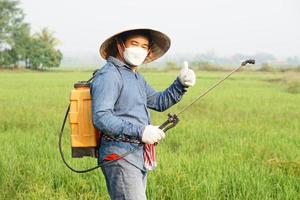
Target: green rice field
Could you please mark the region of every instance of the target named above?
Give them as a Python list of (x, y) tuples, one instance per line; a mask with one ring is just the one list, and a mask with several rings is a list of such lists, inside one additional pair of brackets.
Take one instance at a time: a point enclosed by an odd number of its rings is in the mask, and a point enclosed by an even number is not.
[[(248, 72), (244, 71), (235, 74), (181, 115), (179, 124), (168, 132), (166, 138), (157, 146), (158, 168), (148, 174), (147, 197), (151, 200), (237, 199), (246, 200), (288, 199), (289, 200), (300, 199), (300, 72)], [(92, 72), (82, 71), (54, 71), (50, 72), (16, 71), (0, 71), (0, 199), (51, 199), (55, 200), (66, 199), (88, 200), (93, 199), (109, 199), (101, 169), (85, 174), (76, 174), (64, 166), (58, 151), (58, 135), (68, 102), (69, 93), (76, 81), (89, 79)], [(211, 85), (227, 74), (224, 72), (214, 72), (196, 71), (197, 83), (195, 87), (190, 88), (181, 101), (163, 113), (152, 112), (152, 119), (155, 125), (159, 125), (167, 119), (168, 112), (176, 113)], [(178, 71), (162, 72), (141, 72), (152, 87), (160, 91), (168, 87), (177, 76)], [(70, 156), (69, 126), (68, 125), (63, 140), (63, 148), (68, 161), (76, 168), (83, 169), (96, 165), (96, 160), (92, 158), (75, 159)]]

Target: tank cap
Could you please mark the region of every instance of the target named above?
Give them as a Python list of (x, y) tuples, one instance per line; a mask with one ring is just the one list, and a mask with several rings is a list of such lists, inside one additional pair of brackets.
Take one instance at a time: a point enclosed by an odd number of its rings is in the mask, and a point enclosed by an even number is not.
[(90, 87), (90, 83), (86, 81), (78, 81), (78, 82), (74, 84), (74, 88), (86, 87)]

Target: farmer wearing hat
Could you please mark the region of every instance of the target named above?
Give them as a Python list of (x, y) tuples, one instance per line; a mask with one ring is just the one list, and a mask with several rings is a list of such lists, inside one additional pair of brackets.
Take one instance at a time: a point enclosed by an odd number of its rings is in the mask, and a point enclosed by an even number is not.
[[(170, 46), (170, 39), (165, 34), (155, 30), (149, 29), (132, 29), (116, 34), (104, 41), (100, 48), (100, 54), (107, 62), (96, 74), (91, 86), (92, 98), (93, 123), (96, 128), (102, 132), (102, 136), (99, 151), (98, 161), (102, 164), (108, 161), (116, 160), (102, 167), (102, 171), (105, 177), (108, 191), (111, 199), (125, 199), (142, 200), (146, 199), (146, 189), (147, 171), (156, 168), (156, 163), (154, 143), (158, 142), (165, 137), (165, 133), (156, 126), (152, 124), (149, 109), (155, 110), (161, 112), (167, 109), (178, 102), (186, 91), (188, 87), (195, 85), (195, 73), (186, 67), (181, 70), (179, 75), (169, 87), (162, 92), (158, 92), (149, 85), (138, 71), (138, 66), (142, 64), (149, 63), (157, 59), (166, 53)], [(118, 159), (121, 155), (136, 147), (141, 143), (145, 144), (133, 152), (121, 159)]]

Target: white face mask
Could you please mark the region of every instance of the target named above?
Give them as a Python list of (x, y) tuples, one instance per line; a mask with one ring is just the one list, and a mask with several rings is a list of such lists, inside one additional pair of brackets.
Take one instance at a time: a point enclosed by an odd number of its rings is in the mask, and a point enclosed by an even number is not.
[(125, 61), (129, 64), (136, 66), (137, 66), (143, 63), (148, 54), (148, 52), (144, 49), (140, 47), (128, 47), (130, 48), (125, 48), (125, 50), (123, 54), (124, 56)]

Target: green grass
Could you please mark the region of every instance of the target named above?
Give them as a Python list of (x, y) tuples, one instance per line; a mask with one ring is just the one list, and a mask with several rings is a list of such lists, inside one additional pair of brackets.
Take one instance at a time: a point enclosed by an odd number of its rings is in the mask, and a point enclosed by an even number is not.
[[(173, 129), (168, 132), (165, 140), (157, 147), (158, 161), (158, 168), (154, 171), (149, 173), (147, 193), (149, 199), (300, 199), (300, 93), (296, 91), (289, 92), (289, 85), (277, 80), (282, 80), (286, 77), (284, 73), (274, 73), (242, 72), (236, 74), (180, 116), (180, 123)], [(63, 165), (57, 148), (58, 134), (68, 101), (68, 96), (74, 82), (78, 80), (87, 80), (90, 76), (90, 72), (18, 72), (0, 71), (0, 80), (0, 199), (109, 199), (106, 189), (104, 178), (100, 170), (85, 174), (76, 174), (72, 172)], [(168, 112), (177, 112), (185, 106), (213, 83), (223, 76), (225, 72), (205, 72), (197, 71), (197, 85), (189, 90), (181, 102), (163, 113), (152, 112), (153, 124), (160, 124), (165, 121)], [(144, 72), (144, 76), (152, 86), (158, 90), (165, 89), (175, 78), (178, 72)], [(64, 150), (69, 161), (78, 168), (85, 168), (95, 165), (96, 161), (90, 158), (80, 159), (70, 159), (69, 132), (68, 126), (64, 139)], [(295, 73), (294, 77), (299, 77), (299, 73)]]

